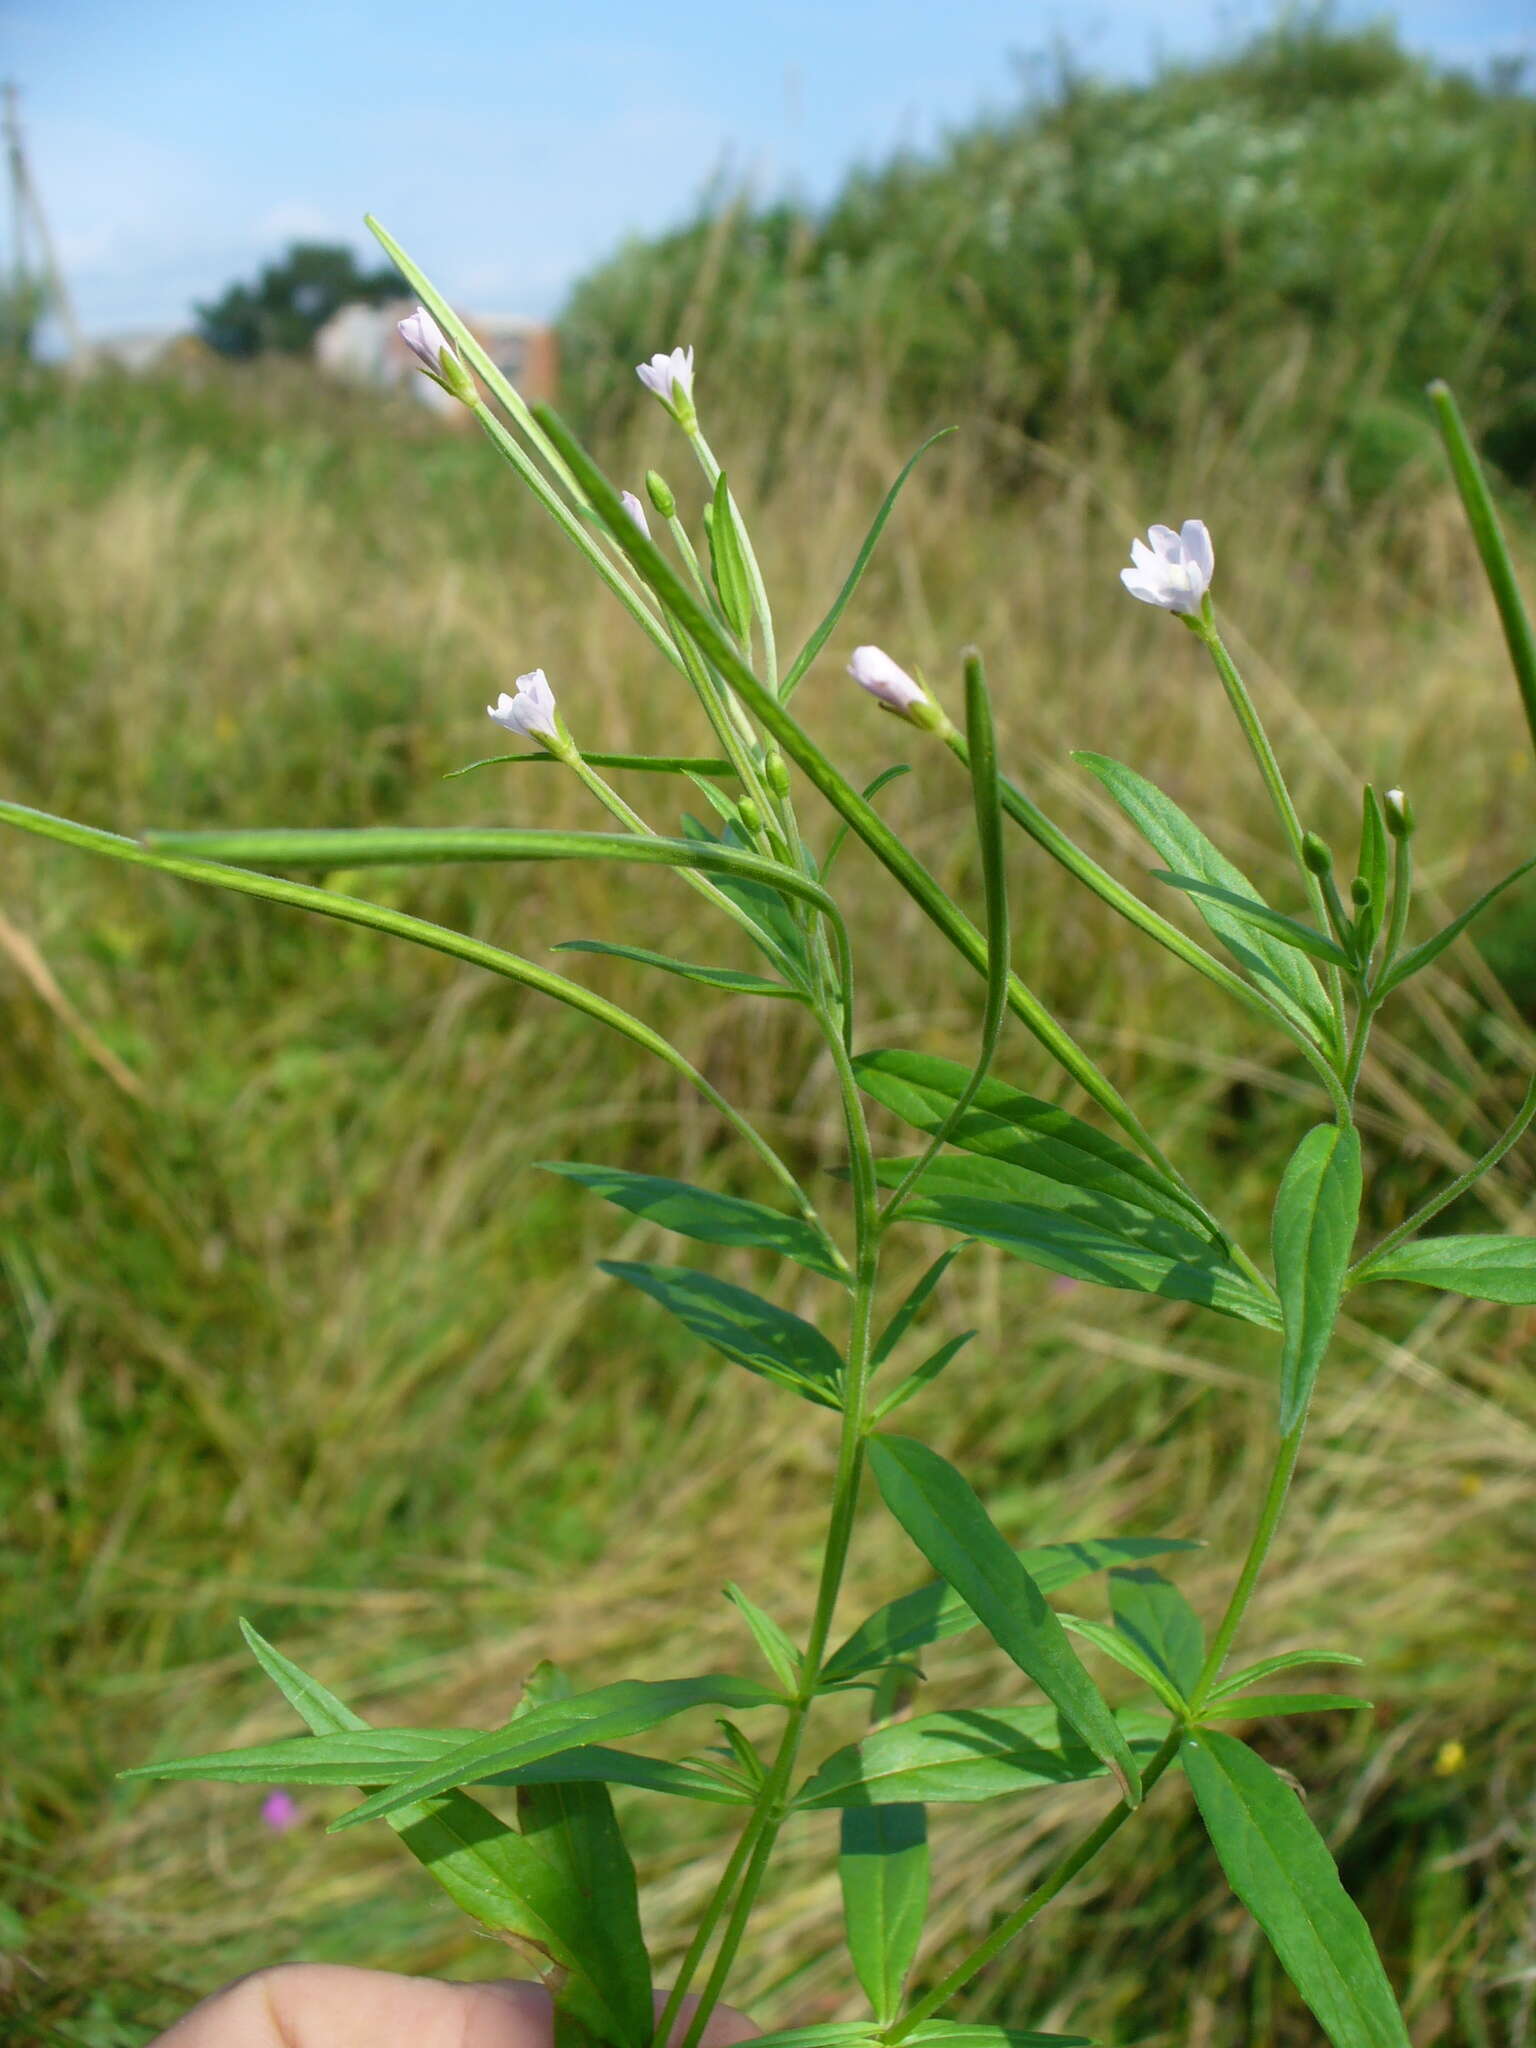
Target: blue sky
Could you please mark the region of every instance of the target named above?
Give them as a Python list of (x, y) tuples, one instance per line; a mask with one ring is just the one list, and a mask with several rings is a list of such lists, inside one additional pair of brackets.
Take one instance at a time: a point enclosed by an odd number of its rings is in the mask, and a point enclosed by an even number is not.
[[(706, 181), (723, 167), (761, 190), (825, 196), (848, 166), (906, 144), (922, 147), (979, 108), (1014, 98), (1016, 57), (1045, 54), (1063, 36), (1090, 68), (1123, 76), (1145, 72), (1161, 54), (1192, 54), (1236, 39), (1271, 17), (1269, 4), (1173, 5), (1161, 0), (786, 0), (762, 7), (717, 0), (564, 0), (417, 0), (0, 0), (0, 73), (19, 82), (32, 161), (83, 325), (90, 334), (171, 325), (295, 237), (363, 241), (361, 214), (374, 210), (452, 296), (477, 309), (553, 314), (571, 282), (627, 234), (652, 231), (684, 217)], [(1536, 54), (1534, 0), (1407, 0), (1394, 11), (1409, 45), (1478, 70), (1494, 55)], [(1359, 21), (1383, 10), (1345, 0), (1339, 17)]]

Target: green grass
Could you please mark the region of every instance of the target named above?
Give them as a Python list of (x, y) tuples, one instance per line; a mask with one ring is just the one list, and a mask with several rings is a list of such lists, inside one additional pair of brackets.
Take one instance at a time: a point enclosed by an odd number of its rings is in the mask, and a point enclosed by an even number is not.
[[(455, 1919), (382, 1834), (322, 1835), (341, 1798), (310, 1797), (300, 1831), (274, 1840), (243, 1790), (115, 1784), (114, 1771), (152, 1756), (250, 1741), (289, 1725), (238, 1642), (239, 1613), (375, 1718), (486, 1725), (545, 1654), (592, 1680), (751, 1663), (719, 1587), (732, 1578), (793, 1627), (805, 1624), (833, 1446), (831, 1422), (696, 1354), (590, 1269), (596, 1255), (666, 1255), (666, 1243), (529, 1169), (542, 1156), (589, 1156), (765, 1193), (698, 1104), (548, 1006), (433, 957), (7, 837), (0, 845), (0, 1349), (4, 1772), (0, 1779), (0, 2034), (19, 2041), (134, 2043), (236, 1971), (295, 1955), (486, 1975), (507, 1957)], [(4, 794), (106, 825), (594, 821), (567, 779), (542, 767), (440, 780), (487, 749), (483, 704), (538, 663), (589, 746), (702, 745), (690, 709), (480, 446), (432, 424), (267, 375), (11, 390), (0, 572), (0, 745)], [(1099, 414), (1003, 494), (973, 433), (926, 459), (858, 607), (803, 689), (808, 716), (857, 772), (920, 758), (883, 803), (968, 901), (967, 786), (948, 758), (919, 756), (840, 674), (845, 642), (876, 637), (955, 700), (961, 646), (987, 651), (1008, 767), (1131, 878), (1145, 868), (1066, 749), (1099, 746), (1168, 784), (1263, 878), (1278, 855), (1197, 648), (1119, 593), (1125, 542), (1151, 518), (1201, 513), (1217, 534), (1219, 591), (1312, 825), (1347, 844), (1363, 772), (1413, 792), (1429, 896), (1459, 904), (1528, 850), (1536, 777), (1455, 500), (1423, 451), (1366, 507), (1317, 499), (1318, 442), (1255, 445), (1239, 424), (1144, 448)], [(1532, 1318), (1403, 1292), (1348, 1325), (1248, 1646), (1359, 1642), (1375, 1716), (1258, 1731), (1261, 1747), (1302, 1779), (1409, 2000), (1416, 2043), (1516, 2043), (1528, 2012), (1532, 1680)], [(1208, 1615), (1229, 1587), (1273, 1440), (1272, 1348), (1173, 1307), (1085, 1293), (976, 1252), (937, 1321), (982, 1332), (921, 1418), (1018, 1540), (1155, 1530), (1210, 1538), (1180, 1581)], [(975, 2011), (1091, 2032), (1119, 2048), (1304, 2048), (1316, 2032), (1241, 1923), (1176, 1784), (974, 1995)], [(1011, 849), (1020, 966), (1134, 1096), (1161, 1141), (1259, 1244), (1265, 1181), (1312, 1112), (1300, 1074), (1238, 1014), (1203, 1002), (1021, 844)], [(1407, 1004), (1367, 1072), (1365, 1125), (1386, 1225), (1481, 1144), (1531, 1050), (1529, 1021), (1467, 949)], [(864, 393), (820, 402), (775, 446), (743, 410), (718, 430), (793, 641), (815, 622), (905, 448)], [(370, 876), (370, 890), (533, 953), (564, 937), (609, 935), (737, 962), (680, 885), (568, 869)], [(792, 1017), (694, 997), (610, 960), (576, 970), (656, 1020), (799, 1161), (836, 1156), (835, 1113)], [(733, 1996), (781, 2025), (849, 2012), (825, 1824), (794, 1829)], [(1099, 1800), (1073, 1792), (941, 1815), (928, 1973), (936, 1977)], [(936, 941), (863, 867), (855, 902), (873, 946), (869, 1035), (963, 1054), (981, 991), (952, 984)], [(632, 1805), (663, 1972), (711, 1879), (716, 1819)], [(858, 1536), (846, 1617), (924, 1574), (870, 1502)], [(1017, 1673), (967, 1641), (933, 1655), (932, 1701), (1015, 1696)], [(682, 466), (658, 416), (603, 453), (619, 474)], [(1503, 1228), (1536, 1200), (1529, 1146), (1489, 1190)], [(1041, 1093), (1063, 1090), (1017, 1035), (999, 1070)]]

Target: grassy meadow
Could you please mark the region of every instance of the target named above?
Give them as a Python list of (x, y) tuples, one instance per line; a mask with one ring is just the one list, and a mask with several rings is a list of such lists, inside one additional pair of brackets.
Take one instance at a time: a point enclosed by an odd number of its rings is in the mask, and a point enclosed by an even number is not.
[[(470, 1975), (505, 1973), (506, 1952), (468, 1929), (382, 1831), (323, 1836), (346, 1795), (306, 1794), (301, 1825), (276, 1838), (244, 1788), (116, 1784), (127, 1764), (291, 1732), (235, 1630), (241, 1614), (374, 1720), (471, 1727), (504, 1718), (531, 1663), (553, 1655), (584, 1681), (751, 1665), (752, 1648), (719, 1591), (732, 1578), (793, 1627), (807, 1620), (834, 1425), (693, 1349), (591, 1269), (595, 1256), (671, 1256), (677, 1244), (532, 1170), (541, 1157), (594, 1157), (763, 1195), (756, 1173), (672, 1079), (535, 998), (432, 955), (11, 836), (0, 840), (0, 1568), (1, 1572), (0, 2038), (116, 2048), (240, 1970), (295, 1956)], [(266, 367), (170, 382), (17, 383), (6, 394), (0, 546), (0, 751), (5, 795), (119, 830), (220, 823), (595, 822), (582, 794), (551, 766), (441, 778), (489, 750), (484, 703), (538, 663), (588, 748), (701, 747), (694, 709), (484, 446), (416, 415)], [(875, 638), (953, 697), (965, 643), (987, 652), (1008, 769), (1123, 875), (1147, 864), (1068, 749), (1106, 750), (1165, 784), (1262, 883), (1279, 875), (1276, 839), (1198, 647), (1116, 583), (1132, 532), (1198, 512), (1216, 535), (1219, 601), (1312, 826), (1351, 848), (1362, 776), (1412, 792), (1428, 914), (1463, 903), (1529, 850), (1536, 773), (1473, 552), (1426, 435), (1367, 499), (1352, 496), (1320, 440), (1265, 427), (1306, 366), (1282, 361), (1243, 413), (1203, 406), (1192, 364), (1185, 434), (1142, 441), (1105, 409), (1052, 443), (965, 427), (920, 466), (855, 607), (802, 690), (807, 718), (854, 772), (913, 758), (886, 812), (967, 901), (969, 792), (953, 762), (877, 712), (841, 673), (851, 643)], [(1399, 1289), (1346, 1325), (1246, 1648), (1357, 1644), (1374, 1713), (1269, 1725), (1255, 1739), (1299, 1780), (1380, 1940), (1418, 2043), (1516, 2048), (1536, 2010), (1536, 1646), (1529, 1627), (1536, 1431), (1531, 1314)], [(982, 1333), (920, 1419), (1018, 1542), (1132, 1532), (1206, 1536), (1179, 1581), (1207, 1615), (1226, 1597), (1273, 1451), (1272, 1346), (1174, 1305), (1070, 1287), (981, 1250), (939, 1316)], [(963, 2008), (1137, 2048), (1304, 2048), (1319, 2036), (1227, 1892), (1177, 1778)], [(1260, 1247), (1266, 1184), (1314, 1110), (1308, 1081), (1244, 1013), (1216, 1007), (1021, 840), (1012, 847), (1018, 966), (1116, 1078), (1184, 1171)], [(1535, 910), (1516, 899), (1477, 953), (1462, 945), (1387, 1018), (1363, 1090), (1381, 1229), (1477, 1153), (1516, 1099), (1536, 1041)], [(905, 455), (880, 383), (796, 387), (772, 437), (704, 365), (700, 387), (793, 644), (820, 616)], [(677, 883), (569, 868), (371, 874), (361, 890), (540, 956), (562, 938), (615, 937), (742, 965)], [(797, 1160), (837, 1160), (835, 1102), (795, 1019), (590, 958), (576, 972), (657, 1022)], [(925, 1972), (936, 1978), (1103, 1802), (1087, 1788), (936, 1813), (936, 1892)], [(827, 1816), (793, 1828), (732, 1994), (771, 2025), (850, 2015)], [(965, 1055), (980, 1007), (929, 929), (855, 850), (846, 875), (867, 942), (865, 1039)], [(724, 1823), (681, 1804), (632, 1808), (663, 1979), (713, 1875)], [(926, 1574), (897, 1529), (867, 1506), (842, 1612), (848, 1621)], [(969, 1637), (932, 1655), (927, 1700), (1020, 1696), (1020, 1674)], [(615, 475), (684, 467), (657, 412), (599, 446)], [(1494, 1227), (1519, 1228), (1536, 1198), (1528, 1144), (1487, 1185)], [(1016, 1029), (998, 1069), (1021, 1086), (1082, 1106)], [(629, 788), (660, 819), (673, 797)]]

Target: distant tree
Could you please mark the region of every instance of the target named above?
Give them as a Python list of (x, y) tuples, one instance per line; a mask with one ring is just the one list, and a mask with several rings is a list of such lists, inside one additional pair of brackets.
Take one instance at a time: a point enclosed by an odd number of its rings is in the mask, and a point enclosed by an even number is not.
[(403, 287), (393, 269), (362, 270), (353, 249), (341, 244), (293, 243), (281, 259), (263, 267), (252, 284), (233, 284), (217, 302), (195, 307), (200, 336), (215, 352), (243, 359), (270, 352), (308, 353), (318, 330), (344, 305), (359, 302), (378, 304), (400, 295)]

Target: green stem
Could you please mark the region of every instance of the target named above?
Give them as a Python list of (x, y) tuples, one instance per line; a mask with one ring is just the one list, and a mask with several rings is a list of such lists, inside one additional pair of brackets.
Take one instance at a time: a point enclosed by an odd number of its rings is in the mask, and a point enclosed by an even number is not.
[(1348, 1279), (1350, 1285), (1370, 1279), (1369, 1269), (1373, 1262), (1416, 1234), (1433, 1218), (1474, 1186), (1510, 1151), (1536, 1118), (1536, 1075), (1532, 1076), (1521, 1105), (1511, 1123), (1482, 1156), (1387, 1235), (1351, 1269)]
[(1259, 1519), (1245, 1562), (1190, 1699), (1190, 1717), (1197, 1717), (1221, 1671), (1265, 1563), (1279, 1523), (1299, 1455), (1305, 1428), (1304, 1415), (1280, 1446)]
[[(850, 1150), (856, 1233), (855, 1280), (844, 1389), (843, 1421), (828, 1532), (814, 1613), (801, 1665), (801, 1684), (742, 1842), (750, 1840), (745, 1869), (710, 1972), (681, 2048), (696, 2048), (725, 1986), (788, 1809), (790, 1783), (825, 1655), (852, 1536), (867, 1433), (866, 1398), (872, 1350), (872, 1319), (880, 1256), (879, 1197), (871, 1145), (859, 1090), (838, 1020), (822, 1012), (819, 1022), (836, 1070)], [(708, 1908), (717, 1921), (726, 1886), (724, 1878)], [(680, 2005), (682, 1990), (675, 1986), (671, 2001)]]
[[(951, 1972), (883, 2034), (882, 2040), (894, 2046), (937, 2012), (1018, 1935), (1103, 1848), (1135, 1810), (1121, 1800), (1101, 1821), (1095, 1829), (1053, 1868), (1046, 1878)], [(1185, 1732), (1181, 1724), (1173, 1728), (1142, 1773), (1143, 1799), (1174, 1760)]]
[[(1329, 929), (1326, 900), (1319, 881), (1307, 865), (1303, 847), (1304, 832), (1277, 758), (1246, 685), (1211, 616), (1204, 614), (1188, 621), (1211, 655), (1229, 702), (1247, 740), (1307, 890), (1313, 916), (1320, 929)], [(1345, 1025), (1342, 985), (1337, 969), (1328, 969), (1329, 984), (1341, 1041)]]
[[(741, 538), (753, 603), (763, 634), (764, 665), (768, 687), (777, 697), (778, 685), (777, 656), (772, 618), (765, 584), (746, 525), (737, 510), (736, 522)], [(695, 420), (686, 430), (692, 447), (711, 488), (717, 484), (722, 468)]]

